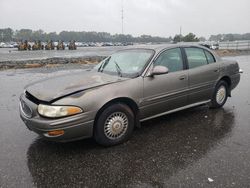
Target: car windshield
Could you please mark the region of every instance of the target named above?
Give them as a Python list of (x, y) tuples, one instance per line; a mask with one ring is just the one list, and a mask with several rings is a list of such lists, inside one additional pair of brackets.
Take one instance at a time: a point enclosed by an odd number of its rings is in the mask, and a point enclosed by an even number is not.
[(151, 58), (153, 56), (154, 52), (153, 50), (141, 49), (134, 49), (132, 50), (126, 50), (120, 51), (103, 60), (102, 62), (95, 67), (99, 72), (103, 72), (109, 74), (115, 74), (122, 77), (135, 77), (140, 75), (147, 63)]

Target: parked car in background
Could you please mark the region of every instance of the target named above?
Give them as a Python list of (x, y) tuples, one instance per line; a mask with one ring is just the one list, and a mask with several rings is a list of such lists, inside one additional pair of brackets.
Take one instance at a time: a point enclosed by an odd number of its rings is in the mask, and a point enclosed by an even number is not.
[(90, 47), (95, 47), (96, 45), (97, 44), (93, 42), (89, 42), (88, 45)]
[(11, 46), (12, 44), (14, 48), (18, 48), (18, 43), (16, 42), (11, 42)]
[(101, 45), (104, 46), (113, 46), (115, 45), (111, 42), (105, 42)]
[(200, 45), (213, 50), (218, 50), (219, 48), (219, 44), (217, 43), (204, 43), (200, 44)]
[(216, 44), (212, 44), (210, 48), (214, 50), (218, 50), (219, 48), (219, 44), (217, 42)]
[(3, 42), (0, 43), (0, 48), (4, 48), (2, 47), (6, 44)]
[(0, 44), (0, 48), (14, 48), (16, 46), (12, 45), (14, 44), (8, 43), (1, 42)]
[(133, 48), (119, 51), (108, 57), (91, 70), (84, 70), (79, 73), (65, 75), (36, 82), (25, 87), (25, 91), (20, 98), (20, 114), (22, 119), (29, 129), (37, 133), (48, 140), (59, 141), (70, 141), (84, 138), (93, 137), (100, 144), (107, 146), (118, 144), (128, 140), (136, 126), (140, 126), (140, 122), (153, 118), (188, 108), (205, 104), (209, 104), (211, 108), (219, 108), (223, 106), (240, 80), (239, 67), (237, 62), (223, 60), (207, 48), (199, 46), (185, 45), (173, 45), (169, 46), (148, 46), (137, 48)]
[(88, 47), (89, 46), (88, 43), (80, 42), (75, 42), (76, 47)]

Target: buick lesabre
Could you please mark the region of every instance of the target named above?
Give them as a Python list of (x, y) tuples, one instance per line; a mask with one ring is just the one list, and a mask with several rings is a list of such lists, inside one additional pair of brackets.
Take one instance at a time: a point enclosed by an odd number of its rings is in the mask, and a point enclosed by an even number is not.
[(206, 48), (201, 46), (185, 45), (174, 45), (170, 46), (150, 46), (121, 50), (108, 57), (90, 70), (83, 70), (76, 74), (69, 74), (39, 81), (25, 87), (24, 93), (20, 97), (20, 115), (27, 127), (45, 138), (54, 141), (58, 141), (62, 142), (94, 137), (97, 143), (107, 146), (118, 144), (124, 142), (129, 139), (135, 127), (140, 126), (140, 122), (153, 118), (199, 105), (208, 104), (212, 108), (218, 108), (222, 107), (231, 95), (231, 91), (236, 87), (240, 80), (239, 67), (237, 62), (223, 60), (213, 52)]

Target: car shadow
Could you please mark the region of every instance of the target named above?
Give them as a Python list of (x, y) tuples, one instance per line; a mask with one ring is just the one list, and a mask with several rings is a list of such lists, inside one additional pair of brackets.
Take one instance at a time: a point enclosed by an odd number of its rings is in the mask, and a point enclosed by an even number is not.
[(206, 106), (201, 106), (172, 114), (144, 122), (141, 128), (135, 130), (131, 139), (127, 142), (118, 146), (108, 147), (103, 147), (96, 144), (93, 139), (90, 139), (68, 143), (57, 143), (45, 141), (41, 139), (37, 139), (30, 146), (27, 152), (27, 164), (35, 185), (38, 187), (59, 187), (67, 185), (67, 187), (78, 187), (82, 186), (93, 187), (107, 187), (120, 185), (124, 185), (132, 187), (137, 186), (164, 186), (164, 182), (175, 173), (200, 159), (221, 144), (231, 134), (234, 124), (234, 112), (230, 109), (223, 109), (211, 110)]

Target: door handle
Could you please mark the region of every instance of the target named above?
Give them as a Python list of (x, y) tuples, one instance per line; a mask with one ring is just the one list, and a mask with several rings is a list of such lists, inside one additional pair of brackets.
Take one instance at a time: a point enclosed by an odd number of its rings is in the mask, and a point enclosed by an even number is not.
[(215, 69), (214, 72), (218, 72), (219, 70), (220, 69)]
[(179, 77), (179, 80), (185, 80), (187, 78), (185, 77), (187, 76), (183, 75)]

